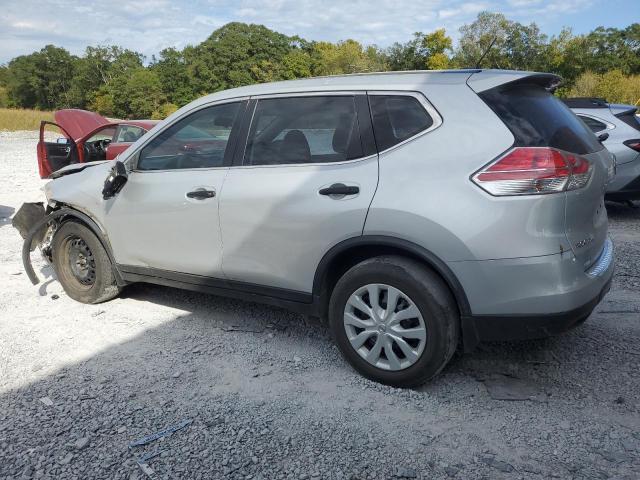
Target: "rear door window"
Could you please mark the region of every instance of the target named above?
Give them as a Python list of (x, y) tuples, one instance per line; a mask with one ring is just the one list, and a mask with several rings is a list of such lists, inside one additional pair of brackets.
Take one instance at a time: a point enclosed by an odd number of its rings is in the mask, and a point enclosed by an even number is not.
[(418, 99), (412, 96), (404, 95), (384, 95), (372, 94), (369, 99), (376, 143), (379, 151), (385, 150), (408, 139), (417, 134), (428, 129), (434, 124), (434, 120), (425, 109)]
[(119, 125), (115, 140), (115, 143), (132, 143), (138, 140), (145, 132), (142, 128), (136, 126), (128, 125)]
[(507, 126), (514, 135), (516, 146), (540, 147), (547, 146), (578, 154), (587, 154), (599, 151), (604, 148), (592, 131), (559, 99), (540, 86), (531, 84), (506, 84), (481, 93), (480, 96)]
[(360, 138), (354, 96), (329, 96), (291, 97), (260, 99), (257, 104), (248, 136), (243, 163), (249, 165), (303, 164), (337, 162), (354, 159), (364, 156)]
[(603, 123), (591, 117), (586, 116), (582, 115), (578, 115), (578, 116), (591, 130), (594, 133), (602, 131), (606, 129), (606, 124)]

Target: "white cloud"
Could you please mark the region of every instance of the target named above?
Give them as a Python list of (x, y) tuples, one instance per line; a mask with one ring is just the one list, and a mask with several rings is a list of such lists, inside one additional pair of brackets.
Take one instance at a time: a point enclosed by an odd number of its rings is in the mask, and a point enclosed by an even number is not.
[(476, 3), (470, 2), (468, 3), (464, 3), (455, 8), (451, 8), (439, 10), (438, 13), (439, 18), (444, 19), (449, 19), (455, 17), (474, 15), (484, 10), (490, 9), (489, 4), (483, 3)]
[(367, 44), (376, 44), (383, 47), (397, 41), (403, 42), (409, 40), (414, 32), (444, 28), (455, 38), (460, 25), (473, 21), (478, 12), (487, 9), (504, 12), (508, 17), (523, 21), (540, 21), (540, 13), (546, 19), (554, 15), (560, 16), (587, 8), (594, 0), (424, 0), (420, 1), (410, 0), (354, 0), (350, 1), (324, 0), (195, 0), (182, 2), (169, 0), (138, 0), (131, 2), (92, 3), (85, 0), (22, 0), (3, 5), (0, 17), (0, 64), (18, 55), (32, 52), (50, 43), (67, 48), (73, 53), (81, 54), (87, 45), (114, 44), (139, 51), (148, 57), (166, 47), (181, 48), (188, 44), (197, 44), (207, 38), (213, 30), (230, 21), (239, 21), (262, 24), (288, 35), (298, 35), (311, 40), (336, 40), (352, 38)]

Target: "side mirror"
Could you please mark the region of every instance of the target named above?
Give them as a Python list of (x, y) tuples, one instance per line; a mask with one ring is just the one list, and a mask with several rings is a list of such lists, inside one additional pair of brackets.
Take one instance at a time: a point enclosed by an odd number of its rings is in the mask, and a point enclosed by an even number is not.
[(128, 180), (128, 174), (125, 166), (123, 162), (117, 161), (111, 170), (109, 175), (105, 181), (104, 186), (102, 191), (103, 199), (108, 199), (114, 197), (122, 188)]
[(605, 133), (607, 132), (601, 134), (597, 137), (600, 142), (603, 142), (609, 138), (609, 133)]

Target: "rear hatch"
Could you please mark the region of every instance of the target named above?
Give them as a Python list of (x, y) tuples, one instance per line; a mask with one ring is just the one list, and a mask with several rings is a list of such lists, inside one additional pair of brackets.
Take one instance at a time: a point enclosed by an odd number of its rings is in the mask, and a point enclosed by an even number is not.
[[(618, 160), (618, 164), (628, 163), (637, 160), (640, 156), (640, 119), (637, 107), (631, 105), (617, 104), (610, 104), (609, 107), (612, 114), (631, 128), (633, 130), (627, 130), (629, 137), (623, 141), (624, 145), (630, 150), (628, 151), (629, 155), (623, 155)], [(632, 150), (638, 152), (637, 156), (630, 155)]]
[(604, 207), (604, 194), (606, 183), (612, 178), (614, 170), (614, 159), (585, 124), (579, 120), (567, 106), (550, 92), (550, 86), (557, 85), (558, 77), (541, 74), (527, 74), (523, 72), (521, 78), (504, 83), (479, 92), (480, 96), (501, 119), (514, 135), (514, 147), (548, 147), (561, 151), (566, 158), (586, 159), (590, 165), (590, 178), (584, 185), (571, 191), (568, 186), (564, 191), (546, 194), (565, 196), (565, 232), (574, 254), (585, 270), (595, 262), (603, 248), (606, 240), (608, 227), (607, 213)]

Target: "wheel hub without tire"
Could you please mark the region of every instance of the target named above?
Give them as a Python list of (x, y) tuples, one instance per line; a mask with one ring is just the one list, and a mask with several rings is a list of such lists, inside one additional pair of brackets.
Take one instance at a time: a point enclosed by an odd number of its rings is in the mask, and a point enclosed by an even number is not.
[(78, 237), (75, 237), (69, 243), (69, 251), (68, 255), (69, 259), (69, 264), (71, 271), (76, 279), (83, 285), (91, 285), (94, 283), (96, 276), (96, 271), (95, 260), (90, 249), (84, 240)]
[(392, 286), (381, 284), (368, 284), (355, 291), (347, 301), (344, 312), (344, 326), (349, 342), (356, 352), (370, 364), (382, 369), (395, 371), (405, 369), (416, 363), (424, 351), (427, 337), (425, 322), (417, 306), (406, 294)]

